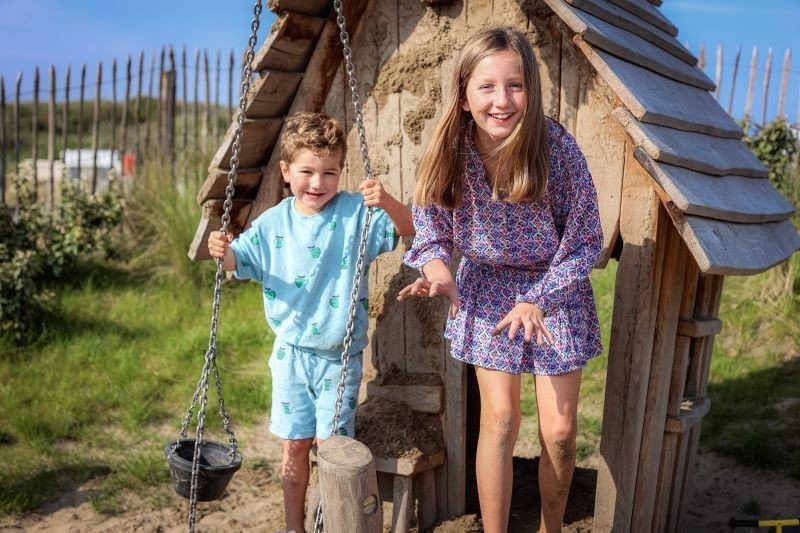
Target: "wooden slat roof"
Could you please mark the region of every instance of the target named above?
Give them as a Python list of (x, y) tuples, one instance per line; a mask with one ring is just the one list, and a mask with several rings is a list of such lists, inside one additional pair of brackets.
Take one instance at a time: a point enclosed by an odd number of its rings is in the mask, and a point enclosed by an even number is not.
[(613, 114), (633, 141), (635, 158), (649, 174), (673, 221), (702, 271), (717, 274), (755, 274), (780, 263), (800, 248), (800, 237), (790, 220), (795, 208), (767, 179), (767, 169), (740, 140), (743, 134), (740, 128), (709, 93), (714, 85), (695, 66), (696, 60), (685, 50), (676, 46), (677, 29), (658, 11), (659, 0), (544, 0), (574, 34), (573, 41), (622, 104)]

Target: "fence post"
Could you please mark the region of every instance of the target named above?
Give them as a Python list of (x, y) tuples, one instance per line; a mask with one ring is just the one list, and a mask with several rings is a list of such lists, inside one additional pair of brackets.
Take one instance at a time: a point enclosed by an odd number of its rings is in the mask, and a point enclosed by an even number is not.
[(771, 47), (768, 50), (763, 86), (763, 96), (761, 120), (762, 125), (766, 124), (766, 117), (768, 97), (769, 86), (770, 82), (771, 74), (773, 51)]
[(50, 88), (48, 106), (48, 154), (50, 181), (49, 199), (50, 208), (53, 209), (55, 202), (55, 169), (56, 135), (56, 73), (55, 68), (52, 64), (49, 70), (50, 84)]
[(131, 80), (131, 57), (129, 54), (126, 64), (126, 76), (125, 95), (122, 112), (120, 128), (120, 154), (123, 155), (128, 152), (127, 133)]
[(220, 89), (221, 67), (221, 53), (218, 48), (216, 55), (215, 89), (215, 94), (213, 104), (213, 140), (214, 144), (219, 143), (219, 103)]
[(228, 121), (232, 120), (233, 114), (233, 78), (235, 62), (233, 49), (231, 49), (229, 56), (229, 62), (228, 85)]
[(15, 157), (15, 173), (17, 177), (19, 177), (20, 169), (20, 101), (22, 78), (22, 73), (18, 72), (16, 80), (14, 110), (14, 135)]
[(162, 71), (161, 76), (160, 90), (161, 98), (159, 115), (161, 119), (160, 129), (162, 130), (160, 135), (162, 156), (168, 160), (173, 162), (174, 146), (175, 116), (176, 80), (174, 53), (170, 48), (169, 57), (170, 64), (168, 71)]
[(6, 202), (6, 139), (6, 98), (4, 78), (0, 75), (0, 203), (5, 204)]
[(37, 163), (38, 159), (38, 114), (39, 100), (40, 78), (39, 69), (37, 66), (34, 71), (34, 80), (32, 118), (32, 147), (31, 156), (33, 164), (32, 169), (33, 173), (32, 176), (34, 191), (34, 197), (37, 202), (39, 200), (38, 189), (38, 167)]
[(182, 135), (183, 139), (182, 145), (184, 152), (188, 149), (188, 130), (189, 126), (188, 117), (189, 116), (188, 109), (188, 99), (187, 76), (187, 63), (186, 48), (184, 44), (182, 48), (182, 107), (183, 129)]
[(200, 62), (200, 49), (196, 47), (195, 54), (195, 62), (194, 91), (193, 116), (194, 143), (197, 145), (200, 138), (199, 125), (199, 84)]
[(66, 152), (68, 145), (69, 114), (69, 97), (70, 89), (71, 67), (67, 66), (65, 77), (65, 93), (62, 114), (62, 152), (63, 150), (62, 158), (62, 162), (66, 163)]
[(723, 47), (722, 43), (718, 43), (717, 52), (716, 75), (715, 79), (715, 83), (716, 87), (714, 92), (714, 96), (717, 101), (719, 101), (721, 92), (721, 87), (723, 71)]
[(99, 126), (100, 112), (101, 96), (102, 74), (102, 63), (98, 62), (96, 82), (96, 95), (93, 116), (92, 139), (92, 150), (93, 154), (92, 173), (92, 183), (91, 192), (94, 196), (97, 190), (97, 181), (98, 173), (97, 162), (99, 139)]
[(740, 59), (741, 51), (741, 46), (737, 50), (734, 62), (733, 72), (731, 85), (729, 102), (727, 111), (729, 115), (732, 113), (733, 100), (737, 77)]
[(145, 53), (143, 49), (140, 53), (139, 62), (139, 73), (137, 83), (137, 95), (134, 106), (135, 143), (135, 155), (138, 163), (142, 149), (141, 138), (141, 120), (140, 116), (144, 74), (144, 65)]
[(159, 102), (157, 106), (157, 126), (156, 141), (159, 147), (159, 151), (162, 147), (163, 137), (162, 138), (163, 111), (161, 103), (164, 97), (163, 92), (164, 88), (163, 83), (163, 79), (165, 55), (165, 47), (162, 45), (160, 56), (158, 76), (157, 80), (158, 86), (158, 98)]
[(149, 149), (151, 137), (151, 108), (153, 97), (153, 88), (155, 68), (155, 51), (151, 50), (150, 72), (148, 88), (148, 95), (145, 110), (145, 140), (144, 144), (146, 150)]
[(110, 163), (113, 167), (113, 158), (117, 148), (116, 127), (116, 118), (117, 98), (116, 94), (117, 84), (117, 61), (115, 57), (112, 61), (112, 103), (110, 117), (110, 156), (111, 160)]
[(77, 160), (77, 185), (79, 188), (82, 184), (82, 157), (83, 125), (85, 91), (86, 64), (82, 64), (80, 81), (79, 102), (78, 116), (77, 133), (77, 151), (78, 155)]
[(204, 59), (204, 75), (205, 89), (206, 103), (204, 117), (204, 126), (203, 130), (204, 146), (205, 150), (209, 148), (210, 130), (211, 123), (210, 119), (211, 109), (210, 107), (211, 103), (211, 97), (210, 78), (209, 67), (208, 50), (205, 48), (203, 53)]
[(778, 103), (777, 116), (779, 118), (786, 118), (784, 112), (785, 100), (791, 61), (791, 50), (787, 47), (784, 57), (782, 77)]
[(753, 48), (748, 83), (748, 90), (746, 98), (744, 121), (749, 122), (752, 110), (753, 100), (757, 63), (757, 48), (755, 45)]

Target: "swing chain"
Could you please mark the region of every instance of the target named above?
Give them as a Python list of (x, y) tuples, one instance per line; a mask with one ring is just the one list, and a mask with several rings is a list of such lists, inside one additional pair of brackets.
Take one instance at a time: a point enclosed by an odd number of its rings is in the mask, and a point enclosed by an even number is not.
[[(350, 356), (349, 351), (352, 341), (358, 302), (358, 298), (363, 278), (366, 273), (364, 267), (369, 228), (374, 208), (368, 207), (364, 225), (362, 229), (354, 277), (342, 354), (341, 356), (342, 366), (340, 372), (331, 435), (336, 435), (340, 418), (345, 384)], [(334, 0), (334, 6), (337, 16), (336, 21), (339, 29), (349, 86), (351, 93), (359, 139), (361, 153), (366, 179), (372, 179), (372, 171), (368, 152), (368, 148), (359, 95), (350, 45), (349, 35), (346, 29), (346, 21), (343, 10), (343, 0)], [(315, 512), (315, 522), (314, 533), (319, 533), (323, 532), (321, 500)]]
[[(231, 428), (231, 418), (225, 408), (221, 382), (216, 360), (217, 350), (217, 332), (223, 271), (223, 260), (219, 259), (216, 263), (216, 269), (212, 308), (211, 327), (208, 349), (205, 354), (204, 366), (190, 405), (182, 424), (178, 444), (187, 437), (187, 428), (199, 398), (198, 419), (192, 465), (190, 493), (188, 533), (193, 533), (195, 526), (199, 470), (209, 383), (209, 373), (213, 373), (219, 401), (219, 413), (222, 419), (224, 429), (228, 436), (230, 447), (229, 456), (233, 459), (237, 451), (237, 440)], [(248, 44), (242, 68), (242, 78), (239, 102), (236, 118), (236, 125), (232, 148), (232, 153), (221, 222), (221, 233), (227, 234), (237, 173), (246, 105), (252, 77), (252, 63), (254, 58), (260, 17), (262, 9), (261, 0), (256, 0), (253, 9), (253, 16)]]

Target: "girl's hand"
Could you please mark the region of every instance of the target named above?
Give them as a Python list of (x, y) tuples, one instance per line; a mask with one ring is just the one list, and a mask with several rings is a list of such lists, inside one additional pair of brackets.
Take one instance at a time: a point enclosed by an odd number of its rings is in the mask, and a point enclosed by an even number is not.
[(230, 233), (224, 234), (219, 231), (214, 231), (210, 233), (208, 240), (208, 246), (209, 254), (214, 258), (223, 259), (229, 249), (230, 243), (233, 239), (233, 235)]
[(524, 328), (524, 338), (525, 342), (530, 342), (535, 337), (537, 345), (541, 346), (545, 340), (551, 345), (554, 341), (551, 333), (544, 323), (544, 313), (537, 305), (527, 302), (519, 302), (515, 306), (496, 326), (492, 333), (495, 336), (500, 334), (504, 329), (508, 328), (508, 338), (513, 340), (520, 328)]
[(409, 297), (426, 297), (433, 298), (439, 296), (445, 296), (450, 302), (450, 317), (454, 319), (458, 312), (460, 305), (456, 284), (452, 279), (448, 280), (429, 280), (421, 276), (411, 284), (400, 290), (398, 294), (398, 300), (401, 301)]
[(377, 207), (385, 209), (390, 200), (395, 200), (392, 196), (388, 194), (379, 180), (373, 179), (367, 179), (361, 184), (359, 188), (362, 193), (364, 199), (364, 203), (366, 206)]

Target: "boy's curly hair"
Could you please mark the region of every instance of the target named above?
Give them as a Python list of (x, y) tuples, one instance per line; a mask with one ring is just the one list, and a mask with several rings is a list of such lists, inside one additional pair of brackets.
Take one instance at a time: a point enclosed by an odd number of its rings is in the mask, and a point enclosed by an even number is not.
[(310, 112), (298, 112), (287, 119), (281, 138), (281, 160), (290, 163), (294, 160), (300, 150), (306, 148), (312, 151), (317, 157), (326, 157), (338, 151), (340, 155), (340, 164), (344, 164), (347, 150), (346, 139), (343, 131), (337, 121), (324, 113)]

